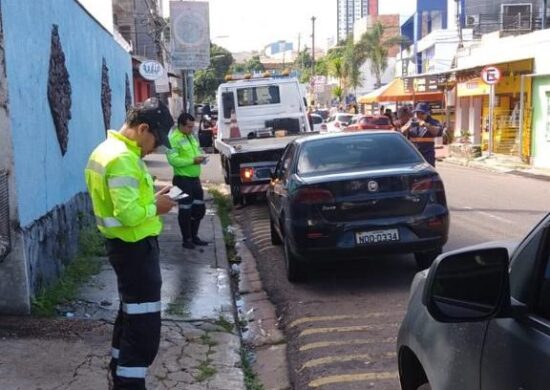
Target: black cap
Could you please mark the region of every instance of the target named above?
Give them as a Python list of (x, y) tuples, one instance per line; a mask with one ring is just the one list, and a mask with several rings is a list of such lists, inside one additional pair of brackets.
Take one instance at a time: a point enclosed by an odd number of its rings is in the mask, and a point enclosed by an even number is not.
[(156, 97), (152, 97), (147, 99), (138, 106), (136, 108), (137, 117), (142, 121), (146, 123), (150, 126), (150, 131), (154, 134), (158, 144), (170, 147), (168, 135), (170, 130), (175, 123), (167, 106)]

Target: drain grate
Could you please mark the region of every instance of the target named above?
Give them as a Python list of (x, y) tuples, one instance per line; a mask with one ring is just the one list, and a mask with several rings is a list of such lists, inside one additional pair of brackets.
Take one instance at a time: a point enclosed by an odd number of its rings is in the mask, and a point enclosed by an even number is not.
[(10, 228), (9, 221), (9, 198), (8, 177), (8, 173), (4, 171), (0, 171), (0, 260), (1, 262), (9, 253), (11, 249)]

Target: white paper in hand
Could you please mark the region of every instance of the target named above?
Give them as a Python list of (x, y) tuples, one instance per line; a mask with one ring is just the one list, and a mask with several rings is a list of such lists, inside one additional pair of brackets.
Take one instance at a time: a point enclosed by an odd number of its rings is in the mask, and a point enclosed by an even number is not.
[(173, 186), (167, 194), (172, 200), (179, 200), (189, 196), (189, 195), (183, 192), (182, 191), (179, 187), (175, 186)]

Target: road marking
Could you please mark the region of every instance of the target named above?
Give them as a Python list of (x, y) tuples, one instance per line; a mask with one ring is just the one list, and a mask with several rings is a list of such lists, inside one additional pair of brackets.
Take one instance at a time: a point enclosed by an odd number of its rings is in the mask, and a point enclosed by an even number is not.
[(288, 327), (292, 328), (305, 323), (318, 322), (327, 321), (350, 320), (362, 319), (377, 318), (388, 315), (395, 314), (404, 314), (406, 311), (398, 311), (396, 312), (380, 312), (372, 313), (361, 315), (338, 315), (328, 316), (306, 317), (300, 318), (292, 322)]
[(513, 222), (505, 218), (500, 217), (490, 213), (482, 211), (477, 211), (478, 213), (483, 215), (497, 220), (503, 222), (510, 224), (514, 223)]
[(369, 339), (371, 340), (360, 339), (341, 341), (327, 341), (310, 343), (302, 345), (299, 349), (300, 352), (302, 352), (314, 349), (328, 347), (334, 347), (350, 345), (360, 345), (378, 343), (395, 343), (397, 339), (395, 336), (391, 338), (387, 338), (382, 340), (375, 340)]
[(342, 375), (338, 375), (323, 377), (312, 381), (307, 385), (310, 387), (320, 387), (324, 385), (353, 382), (375, 380), (398, 379), (398, 372), (375, 372), (373, 373), (352, 374)]
[[(357, 355), (347, 355), (331, 356), (315, 359), (310, 360), (304, 363), (298, 371), (300, 372), (307, 368), (310, 368), (328, 364), (345, 362), (361, 360), (364, 361), (370, 361), (375, 360), (372, 355), (368, 354), (361, 354)], [(389, 352), (381, 355), (382, 357), (393, 358), (397, 355), (395, 352)]]
[(372, 326), (357, 326), (337, 327), (315, 328), (307, 329), (301, 332), (298, 337), (301, 337), (316, 334), (336, 333), (351, 332), (359, 332), (372, 330), (379, 329), (385, 329), (389, 327), (398, 327), (399, 323), (393, 323), (389, 324), (380, 325)]

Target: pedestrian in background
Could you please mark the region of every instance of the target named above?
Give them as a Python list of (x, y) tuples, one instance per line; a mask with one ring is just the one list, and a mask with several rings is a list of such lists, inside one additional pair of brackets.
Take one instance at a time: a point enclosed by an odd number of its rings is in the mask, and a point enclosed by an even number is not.
[(426, 103), (418, 103), (416, 107), (413, 111), (414, 115), (401, 129), (402, 133), (414, 144), (427, 161), (430, 164), (435, 167), (435, 147), (434, 138), (442, 135), (442, 127), (440, 122), (430, 116), (430, 106)]
[(107, 137), (91, 154), (85, 172), (86, 183), (91, 199), (98, 229), (106, 239), (107, 254), (117, 276), (117, 282), (120, 299), (120, 306), (114, 326), (112, 342), (112, 358), (109, 366), (115, 389), (145, 389), (145, 379), (148, 367), (152, 364), (159, 348), (161, 325), (161, 276), (159, 260), (159, 248), (157, 238), (162, 229), (161, 215), (166, 213), (176, 204), (166, 194), (170, 188), (166, 187), (155, 194), (153, 180), (142, 159), (161, 144), (168, 145), (168, 133), (173, 124), (173, 120), (166, 106), (156, 98), (146, 100), (141, 106), (129, 110), (124, 125), (119, 131), (109, 130)]
[(206, 156), (204, 156), (197, 140), (193, 134), (195, 120), (193, 116), (188, 113), (183, 113), (178, 117), (177, 126), (169, 134), (170, 148), (167, 152), (167, 158), (174, 171), (173, 184), (181, 189), (187, 196), (178, 200), (179, 206), (178, 221), (182, 237), (182, 246), (187, 249), (194, 249), (196, 245), (201, 246), (205, 246), (209, 244), (198, 237), (198, 233), (201, 220), (205, 214), (204, 194), (200, 180), (201, 168), (201, 164), (206, 161)]
[(411, 111), (407, 106), (403, 106), (398, 108), (396, 114), (396, 118), (393, 122), (394, 128), (399, 131), (400, 131), (403, 126), (411, 119), (412, 115)]

